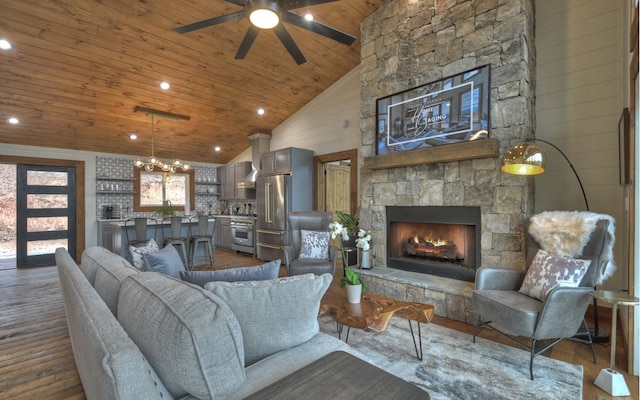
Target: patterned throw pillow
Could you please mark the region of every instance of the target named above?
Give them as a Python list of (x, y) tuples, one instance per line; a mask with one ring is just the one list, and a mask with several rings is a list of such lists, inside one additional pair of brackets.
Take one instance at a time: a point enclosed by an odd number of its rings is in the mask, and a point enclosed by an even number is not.
[(550, 291), (559, 286), (566, 287), (578, 287), (591, 264), (591, 260), (584, 260), (552, 255), (543, 250), (539, 250), (532, 261), (523, 282), (519, 292), (528, 296), (544, 301), (548, 295)]
[(144, 260), (143, 255), (146, 254), (159, 251), (159, 248), (157, 244), (154, 239), (150, 239), (145, 245), (140, 247), (130, 246), (129, 247), (133, 262), (133, 264), (137, 269), (142, 271), (144, 268)]
[(317, 259), (328, 259), (329, 257), (328, 251), (329, 243), (329, 231), (324, 232), (301, 230), (301, 250), (298, 258)]

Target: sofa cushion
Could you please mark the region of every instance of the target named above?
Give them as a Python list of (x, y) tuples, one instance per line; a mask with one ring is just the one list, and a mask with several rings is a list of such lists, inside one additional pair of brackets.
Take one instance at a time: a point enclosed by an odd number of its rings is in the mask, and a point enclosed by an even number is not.
[(99, 264), (97, 270), (95, 280), (95, 289), (105, 303), (116, 317), (117, 314), (117, 307), (120, 288), (123, 281), (130, 275), (140, 273), (134, 267), (127, 267), (121, 262), (123, 261), (127, 261), (121, 258), (114, 263), (109, 260), (103, 260), (103, 263)]
[(559, 286), (570, 287), (578, 287), (589, 267), (592, 260), (585, 260), (575, 259), (570, 257), (556, 256), (540, 249), (534, 258), (526, 274), (519, 292), (528, 296), (544, 301), (548, 295), (550, 291)]
[(180, 272), (185, 270), (184, 264), (178, 252), (172, 244), (168, 244), (157, 252), (151, 252), (143, 254), (145, 270), (162, 273), (180, 279)]
[(154, 252), (158, 252), (159, 248), (157, 244), (154, 239), (150, 239), (144, 246), (129, 246), (129, 250), (131, 254), (133, 262), (134, 267), (140, 270), (144, 270), (144, 260), (143, 255), (149, 253)]
[(206, 283), (213, 281), (224, 281), (228, 282), (276, 279), (278, 277), (281, 260), (277, 259), (259, 266), (237, 267), (214, 271), (180, 271), (180, 278), (184, 281), (195, 284), (203, 288)]
[(212, 293), (161, 274), (148, 272), (132, 275), (126, 279), (121, 288), (118, 305), (118, 319), (125, 330), (147, 358), (174, 397), (179, 398), (189, 394), (199, 399), (228, 399), (245, 383), (244, 360), (241, 331), (237, 320), (228, 306)]
[(113, 265), (122, 266), (133, 269), (134, 268), (127, 260), (100, 246), (88, 247), (83, 253), (82, 252), (80, 269), (92, 286), (95, 286), (96, 273), (100, 265), (108, 264)]
[(241, 326), (245, 355), (245, 364), (250, 365), (266, 357), (283, 350), (296, 346), (309, 340), (319, 332), (319, 328), (317, 318), (321, 299), (332, 281), (332, 275), (326, 274), (317, 276), (313, 274), (306, 274), (265, 281), (232, 282), (234, 283), (216, 281), (207, 283), (204, 287), (223, 299), (235, 314)]
[(130, 338), (81, 272), (65, 249), (59, 247), (55, 254), (56, 262), (59, 273), (68, 329), (75, 360), (85, 394), (88, 399), (119, 399), (123, 400), (146, 399), (170, 399), (170, 394), (142, 353)]

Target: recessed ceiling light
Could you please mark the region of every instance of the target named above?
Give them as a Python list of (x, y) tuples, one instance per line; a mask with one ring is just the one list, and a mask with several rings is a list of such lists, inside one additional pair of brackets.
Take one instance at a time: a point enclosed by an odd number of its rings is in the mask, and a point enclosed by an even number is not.
[(132, 140), (137, 140), (138, 138), (137, 134), (130, 134), (129, 137)]
[(217, 152), (221, 151), (221, 147), (220, 146), (216, 146), (215, 145), (214, 150)]
[(304, 15), (305, 20), (309, 21), (313, 21), (314, 20), (314, 16), (312, 14), (308, 13)]
[(160, 88), (164, 90), (168, 90), (170, 88), (170, 84), (168, 82), (164, 82), (164, 81), (160, 83)]
[(15, 117), (11, 117), (7, 119), (7, 122), (11, 124), (19, 124), (20, 122), (21, 121), (17, 118)]
[(257, 111), (258, 115), (263, 115), (265, 112), (266, 111), (262, 108), (259, 108)]
[(0, 39), (0, 49), (5, 50), (9, 50), (13, 47), (10, 42), (4, 39)]

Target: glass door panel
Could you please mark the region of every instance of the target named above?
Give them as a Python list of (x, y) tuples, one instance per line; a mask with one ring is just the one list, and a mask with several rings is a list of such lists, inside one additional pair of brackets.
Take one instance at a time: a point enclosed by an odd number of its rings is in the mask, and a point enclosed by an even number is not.
[(75, 253), (76, 234), (76, 212), (75, 208), (76, 188), (75, 168), (69, 167), (18, 165), (18, 183), (17, 198), (18, 202), (17, 221), (17, 266), (20, 267), (55, 264), (54, 253), (56, 248), (63, 247), (73, 254)]

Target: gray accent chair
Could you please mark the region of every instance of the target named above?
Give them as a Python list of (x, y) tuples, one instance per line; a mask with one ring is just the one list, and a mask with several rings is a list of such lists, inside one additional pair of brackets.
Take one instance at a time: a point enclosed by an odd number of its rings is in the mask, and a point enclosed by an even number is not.
[[(596, 354), (588, 327), (584, 318), (588, 306), (592, 299), (590, 295), (609, 260), (604, 259), (605, 251), (611, 247), (614, 240), (607, 231), (609, 220), (599, 219), (596, 226), (582, 252), (580, 259), (593, 260), (579, 287), (558, 287), (552, 290), (544, 302), (518, 292), (527, 271), (500, 268), (480, 267), (476, 274), (475, 289), (473, 293), (473, 305), (478, 317), (473, 337), (474, 344), (479, 328), (486, 327), (510, 338), (531, 352), (529, 368), (531, 381), (533, 378), (533, 359), (543, 353), (565, 338), (574, 338), (582, 325), (585, 332), (580, 332), (586, 339), (580, 341), (590, 344), (595, 362), (597, 362)], [(530, 222), (528, 219), (525, 223), (526, 249), (526, 266), (530, 265), (540, 246), (528, 232)], [(547, 345), (540, 349), (536, 346), (542, 339)], [(519, 337), (530, 338), (530, 343), (524, 341)]]
[(334, 246), (329, 246), (329, 259), (301, 259), (297, 258), (301, 249), (301, 230), (316, 231), (325, 231), (329, 234), (329, 225), (333, 219), (332, 212), (308, 211), (301, 212), (292, 212), (287, 215), (290, 231), (290, 245), (284, 247), (284, 255), (286, 267), (288, 275), (298, 275), (308, 273), (312, 273), (319, 275), (326, 273), (335, 274), (338, 256), (338, 249)]

